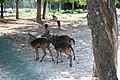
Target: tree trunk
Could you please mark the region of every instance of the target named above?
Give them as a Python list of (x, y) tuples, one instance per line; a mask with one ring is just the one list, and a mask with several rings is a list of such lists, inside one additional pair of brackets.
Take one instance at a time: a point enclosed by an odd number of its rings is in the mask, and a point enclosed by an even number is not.
[(37, 17), (36, 21), (39, 23), (41, 23), (41, 0), (37, 0)]
[(61, 3), (59, 1), (58, 6), (58, 11), (62, 10), (61, 9)]
[(50, 12), (51, 10), (51, 4), (50, 0), (48, 0), (48, 8)]
[(10, 4), (13, 11), (13, 1), (14, 0), (10, 1)]
[(91, 29), (92, 33), (92, 35), (93, 51), (95, 64), (97, 73), (99, 80), (118, 80), (116, 73), (117, 57), (118, 42), (117, 33), (116, 27), (117, 27), (116, 13), (115, 0), (87, 0), (88, 10), (88, 25)]
[(44, 0), (43, 11), (43, 15), (42, 19), (45, 19), (46, 9), (47, 4), (47, 0)]
[(74, 1), (72, 4), (72, 10), (76, 9), (74, 7)]
[(0, 4), (1, 2), (1, 17), (3, 20), (3, 2), (1, 0)]
[(18, 12), (19, 4), (19, 0), (16, 0), (16, 19), (20, 18), (19, 17), (19, 10)]

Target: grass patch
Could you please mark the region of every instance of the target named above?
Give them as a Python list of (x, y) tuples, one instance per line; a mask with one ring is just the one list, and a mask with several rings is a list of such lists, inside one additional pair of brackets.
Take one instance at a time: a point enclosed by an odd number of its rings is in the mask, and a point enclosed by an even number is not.
[(25, 17), (36, 16), (36, 9), (30, 9), (26, 8), (28, 9), (19, 9), (19, 14), (21, 17)]
[[(50, 16), (54, 14), (56, 15), (67, 14), (72, 14), (85, 13), (88, 11), (86, 10), (80, 9), (77, 9), (73, 10), (63, 10), (57, 11), (59, 10), (54, 10), (48, 11), (47, 9), (46, 14), (46, 15)], [(26, 8), (21, 8), (23, 9), (19, 9), (19, 16), (24, 17), (31, 17), (36, 16), (37, 9), (36, 11), (36, 9)], [(64, 16), (64, 19), (66, 19), (66, 16)], [(41, 13), (42, 13), (42, 12), (41, 11)]]
[(86, 10), (80, 9), (77, 9), (73, 10), (63, 10), (57, 11), (59, 10), (54, 10), (48, 11), (48, 13), (59, 14), (63, 14), (68, 13), (72, 14), (81, 13), (86, 13), (88, 11)]

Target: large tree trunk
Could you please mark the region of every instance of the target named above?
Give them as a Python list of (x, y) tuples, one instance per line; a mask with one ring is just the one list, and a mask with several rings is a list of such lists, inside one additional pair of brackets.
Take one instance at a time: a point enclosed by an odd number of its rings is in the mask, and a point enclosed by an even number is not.
[(44, 0), (43, 11), (43, 15), (42, 19), (45, 19), (46, 9), (47, 4), (47, 0)]
[(94, 60), (96, 68), (97, 73), (99, 80), (118, 80), (116, 73), (117, 59), (118, 40), (117, 35), (117, 28), (116, 28), (117, 26), (116, 13), (115, 0), (87, 0), (88, 10), (88, 24), (91, 29), (92, 33), (93, 52), (94, 56)]
[(1, 2), (1, 18), (3, 18), (3, 2), (1, 0), (0, 4)]
[(37, 17), (36, 21), (39, 23), (41, 23), (41, 0), (37, 0)]
[(19, 0), (16, 0), (16, 19), (20, 18), (19, 17), (19, 10), (18, 12), (19, 4)]

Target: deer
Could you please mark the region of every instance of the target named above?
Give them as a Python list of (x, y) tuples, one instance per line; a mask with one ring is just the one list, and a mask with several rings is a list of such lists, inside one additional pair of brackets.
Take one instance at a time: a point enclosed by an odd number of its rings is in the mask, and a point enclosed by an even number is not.
[[(53, 42), (54, 47), (57, 53), (57, 63), (58, 63), (59, 51), (61, 56), (61, 52), (62, 54), (64, 52), (67, 56), (68, 54), (68, 56), (70, 60), (70, 64), (69, 64), (71, 68), (72, 66), (72, 57), (70, 53), (70, 50), (73, 49), (71, 46), (72, 45), (66, 42), (59, 42), (55, 43)], [(62, 59), (62, 55), (61, 58), (61, 62), (63, 62)]]
[(70, 67), (72, 67), (72, 57), (70, 53), (71, 53), (71, 49), (73, 51), (74, 59), (73, 60), (75, 60), (75, 55), (74, 50), (71, 45), (72, 45), (71, 42), (72, 39), (75, 45), (75, 40), (74, 39), (69, 37), (70, 36), (64, 35), (58, 37), (58, 35), (52, 35), (48, 34), (49, 32), (48, 30), (48, 32), (43, 34), (42, 37), (47, 37), (50, 41), (54, 47), (57, 53), (57, 62), (58, 64), (58, 60), (59, 54), (60, 52), (61, 62), (63, 62), (62, 59), (61, 53), (65, 52), (64, 53), (69, 56), (67, 57), (70, 58), (70, 65), (69, 63)]
[(59, 19), (58, 21), (58, 17), (56, 15), (52, 15), (53, 20), (52, 18), (52, 20), (56, 22), (57, 22), (58, 28), (61, 29), (61, 24)]
[(36, 62), (39, 58), (38, 52), (38, 48), (41, 48), (44, 53), (44, 54), (41, 60), (39, 61), (42, 62), (45, 57), (47, 53), (46, 54), (46, 49), (48, 49), (51, 54), (52, 58), (52, 61), (54, 61), (52, 53), (52, 50), (51, 52), (49, 45), (50, 47), (50, 41), (46, 38), (37, 38), (33, 35), (29, 33), (28, 32), (29, 37), (28, 42), (28, 44), (34, 48), (36, 52), (36, 60), (35, 58)]
[[(48, 32), (50, 31), (45, 32), (42, 36), (43, 37), (47, 37), (50, 41), (55, 42), (66, 42), (70, 44), (71, 46), (72, 44), (73, 41), (73, 44), (75, 44), (75, 40), (67, 35), (58, 35), (60, 36), (56, 35), (52, 35)], [(73, 60), (75, 60), (75, 53), (73, 48), (71, 48), (72, 51), (74, 56)]]

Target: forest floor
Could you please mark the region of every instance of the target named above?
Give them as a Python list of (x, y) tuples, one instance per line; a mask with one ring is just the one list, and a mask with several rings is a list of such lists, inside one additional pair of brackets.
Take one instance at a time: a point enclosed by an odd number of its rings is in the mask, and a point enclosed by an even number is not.
[[(27, 34), (28, 32), (38, 37), (40, 37), (44, 32), (44, 28), (43, 26), (38, 24), (32, 19), (25, 19), (21, 18), (18, 20), (17, 20), (13, 18), (8, 18), (10, 19), (5, 18), (4, 20), (0, 19), (0, 80), (91, 80), (92, 78), (92, 67), (93, 61), (92, 46), (92, 42), (91, 31), (87, 25), (87, 21), (86, 18), (80, 18), (79, 16), (85, 17), (87, 15), (85, 14), (65, 14), (57, 17), (61, 20), (61, 29), (59, 30), (56, 23), (54, 22), (49, 21), (49, 29), (51, 34), (60, 34), (58, 35), (66, 34), (70, 36), (75, 39), (76, 43), (73, 47), (75, 51), (76, 56), (76, 60), (73, 60), (73, 67), (70, 67), (69, 65), (69, 61), (64, 53), (62, 54), (63, 58), (63, 62), (56, 63), (56, 53), (52, 45), (50, 49), (52, 50), (54, 57), (55, 61), (51, 61), (51, 57), (49, 51), (46, 52), (48, 53), (43, 62), (40, 62), (40, 60), (36, 61), (35, 60), (35, 51), (27, 42), (29, 37)], [(43, 55), (43, 53), (40, 48), (39, 51), (39, 55), (40, 59)], [(120, 63), (118, 63), (118, 74), (120, 74)], [(66, 16), (69, 18), (65, 19), (61, 19), (61, 16)], [(120, 25), (120, 18), (118, 14), (118, 22)], [(120, 58), (118, 58), (119, 60), (120, 62)], [(120, 77), (119, 78), (120, 75), (118, 75), (119, 79)], [(47, 20), (43, 21), (46, 22), (46, 21)], [(118, 52), (120, 50), (119, 48)], [(120, 27), (119, 30), (120, 32)]]

